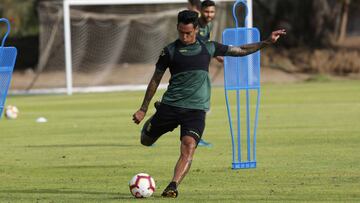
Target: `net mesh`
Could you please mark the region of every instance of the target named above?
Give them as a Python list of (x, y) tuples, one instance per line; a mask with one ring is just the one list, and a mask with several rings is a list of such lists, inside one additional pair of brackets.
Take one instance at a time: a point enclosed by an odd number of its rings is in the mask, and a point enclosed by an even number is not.
[(13, 47), (1, 47), (0, 45), (0, 119), (4, 108), (6, 98), (9, 86), (9, 85), (11, 81), (12, 74), (16, 58), (17, 50)]
[[(163, 47), (177, 38), (176, 24), (178, 11), (186, 9), (186, 4), (173, 3), (171, 4), (119, 5), (99, 6), (72, 6), (70, 10), (73, 77), (73, 87), (80, 87), (117, 85), (128, 84), (147, 84), (154, 70), (154, 65)], [(40, 59), (32, 81), (17, 83), (24, 86), (16, 89), (26, 88), (30, 89), (56, 87), (66, 87), (65, 72), (64, 30), (62, 2), (44, 1), (39, 3), (38, 8), (40, 27)], [(215, 25), (213, 38), (216, 39), (217, 30), (221, 31), (226, 25), (224, 15), (225, 6), (217, 5), (217, 21)], [(227, 19), (232, 19), (230, 13)], [(170, 77), (166, 73), (165, 78)], [(168, 82), (164, 78), (162, 82)]]

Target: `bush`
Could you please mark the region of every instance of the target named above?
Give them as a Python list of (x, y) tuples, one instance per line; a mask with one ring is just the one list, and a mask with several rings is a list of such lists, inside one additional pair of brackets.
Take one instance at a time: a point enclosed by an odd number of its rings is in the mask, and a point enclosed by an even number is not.
[[(0, 4), (0, 16), (9, 19), (11, 26), (11, 30), (10, 37), (24, 37), (38, 34), (38, 21), (36, 9), (36, 4), (37, 0), (2, 0)], [(4, 31), (2, 28), (2, 35)]]

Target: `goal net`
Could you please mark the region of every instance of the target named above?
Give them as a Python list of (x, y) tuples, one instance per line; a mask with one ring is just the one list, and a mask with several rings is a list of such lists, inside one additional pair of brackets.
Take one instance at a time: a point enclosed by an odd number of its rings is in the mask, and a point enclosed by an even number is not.
[[(177, 38), (176, 24), (178, 11), (186, 9), (186, 1), (180, 3), (156, 4), (137, 4), (96, 6), (92, 5), (70, 6), (70, 17), (71, 33), (72, 85), (75, 91), (79, 88), (118, 86), (129, 85), (146, 85), (154, 72), (154, 65), (163, 47)], [(40, 26), (40, 56), (39, 63), (31, 80), (25, 83), (23, 88), (30, 90), (42, 88), (63, 88), (59, 91), (65, 91), (66, 84), (65, 53), (64, 29), (64, 14), (62, 1), (41, 1), (38, 6)], [(227, 22), (232, 23), (232, 16), (226, 10), (231, 9), (232, 3), (219, 3), (217, 5), (217, 17), (216, 26), (213, 33), (213, 38), (219, 40), (220, 33), (227, 26)], [(169, 75), (161, 81), (166, 83)], [(107, 88), (113, 91), (114, 88)]]

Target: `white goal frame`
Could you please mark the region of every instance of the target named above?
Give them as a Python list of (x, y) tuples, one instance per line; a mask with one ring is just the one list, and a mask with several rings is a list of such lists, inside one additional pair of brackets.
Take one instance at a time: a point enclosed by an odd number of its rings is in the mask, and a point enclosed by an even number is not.
[[(122, 5), (145, 4), (160, 4), (187, 3), (187, 0), (64, 0), (63, 3), (64, 28), (65, 54), (66, 78), (66, 91), (67, 95), (73, 95), (73, 88), (72, 65), (72, 57), (71, 36), (71, 30), (70, 7), (73, 6), (80, 6), (103, 5)], [(244, 0), (247, 3), (248, 9), (247, 27), (252, 27), (252, 0)], [(235, 4), (235, 0), (213, 0), (216, 2), (229, 2), (233, 1)]]

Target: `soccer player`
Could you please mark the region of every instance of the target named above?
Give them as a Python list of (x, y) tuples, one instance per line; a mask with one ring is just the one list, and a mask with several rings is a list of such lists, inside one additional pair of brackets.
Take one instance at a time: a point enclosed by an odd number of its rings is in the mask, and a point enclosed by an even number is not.
[(199, 20), (199, 31), (197, 37), (204, 41), (209, 41), (210, 39), (210, 35), (213, 28), (213, 19), (214, 21), (216, 11), (215, 2), (211, 0), (206, 0), (201, 3), (200, 17)]
[(141, 106), (133, 115), (133, 120), (137, 125), (144, 119), (150, 103), (167, 68), (169, 68), (171, 76), (168, 87), (162, 98), (161, 104), (154, 115), (149, 118), (145, 123), (142, 129), (141, 136), (141, 144), (147, 146), (151, 146), (159, 137), (168, 132), (172, 131), (180, 125), (180, 156), (175, 166), (174, 173), (172, 180), (162, 193), (162, 197), (172, 197), (174, 198), (178, 196), (178, 187), (190, 168), (195, 150), (205, 127), (205, 111), (209, 109), (210, 101), (211, 86), (208, 71), (210, 61), (212, 57), (221, 56), (244, 56), (255, 52), (264, 47), (276, 42), (280, 36), (286, 34), (285, 30), (279, 30), (272, 32), (269, 38), (261, 42), (239, 46), (228, 46), (212, 41), (203, 41), (196, 38), (198, 30), (198, 15), (195, 11), (185, 10), (178, 13), (178, 22), (177, 26), (178, 34), (178, 39), (171, 43), (163, 49), (156, 64), (155, 71), (149, 83)]

